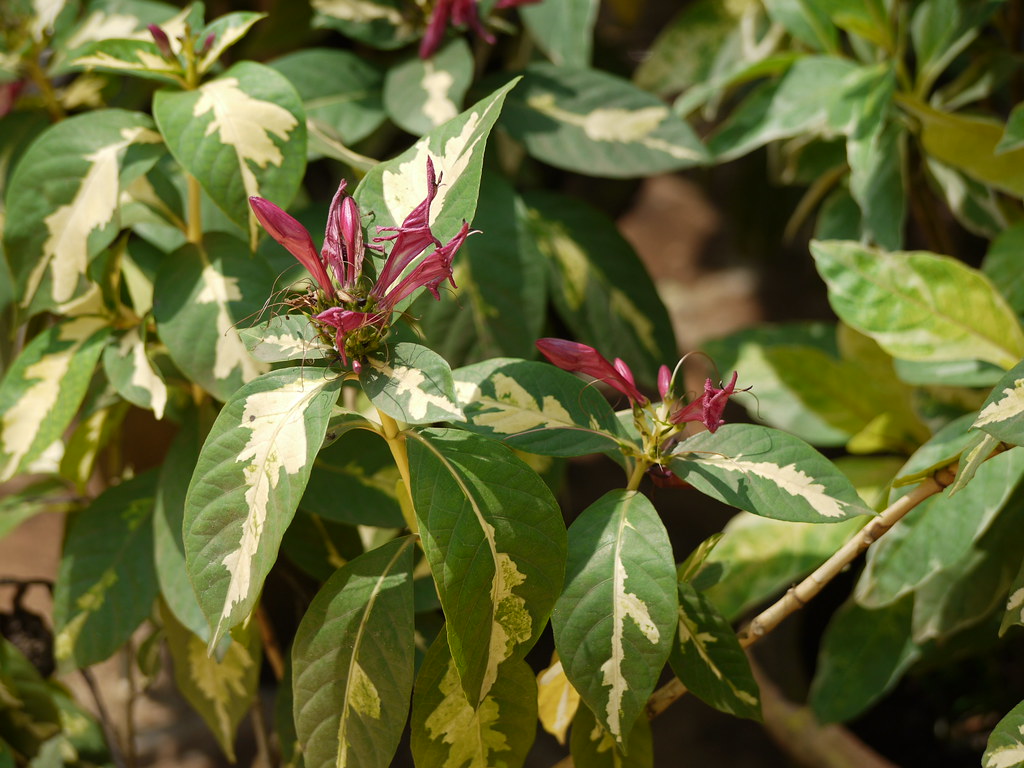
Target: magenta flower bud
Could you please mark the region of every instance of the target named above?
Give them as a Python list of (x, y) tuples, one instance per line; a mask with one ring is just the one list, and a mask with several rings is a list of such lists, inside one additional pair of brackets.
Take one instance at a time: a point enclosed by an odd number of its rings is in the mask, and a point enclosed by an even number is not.
[(341, 216), (341, 230), (344, 258), (348, 268), (347, 284), (354, 284), (360, 277), (364, 250), (364, 240), (359, 209), (353, 198), (347, 197), (342, 201)]
[(658, 372), (657, 382), (659, 394), (663, 401), (666, 400), (670, 392), (672, 376), (672, 372), (667, 365), (661, 365)]
[(636, 388), (631, 371), (623, 361), (616, 359), (619, 368), (611, 363), (592, 347), (577, 342), (552, 338), (543, 338), (535, 341), (536, 347), (554, 364), (566, 371), (583, 373), (607, 384), (627, 396), (632, 403), (643, 404), (648, 402), (646, 397)]
[(200, 49), (196, 52), (199, 57), (204, 57), (212, 48), (216, 39), (216, 33), (212, 32), (211, 31), (205, 39)]
[(336, 294), (333, 286), (308, 232), (303, 225), (276, 205), (260, 197), (253, 196), (248, 199), (252, 209), (263, 227), (275, 240), (289, 251), (310, 273), (326, 294), (331, 298)]
[(168, 37), (164, 30), (159, 26), (155, 24), (150, 24), (147, 28), (151, 35), (161, 54), (167, 59), (174, 59), (173, 51)]

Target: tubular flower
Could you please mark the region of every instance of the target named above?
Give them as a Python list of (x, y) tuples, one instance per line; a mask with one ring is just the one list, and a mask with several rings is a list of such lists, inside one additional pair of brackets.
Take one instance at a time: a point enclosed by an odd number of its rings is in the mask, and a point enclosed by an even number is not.
[[(428, 22), (427, 28), (420, 45), (419, 56), (423, 59), (429, 59), (441, 45), (448, 23), (461, 27), (469, 27), (488, 43), (494, 44), (495, 40), (480, 20), (477, 0), (436, 0)], [(541, 0), (499, 0), (494, 7), (499, 9), (538, 2)]]
[(561, 339), (543, 338), (536, 341), (536, 346), (553, 364), (566, 371), (583, 373), (607, 384), (627, 396), (633, 404), (644, 405), (649, 401), (637, 388), (631, 371), (625, 362), (617, 358), (611, 363), (592, 347), (579, 343)]
[[(471, 232), (467, 222), (448, 243), (442, 244), (432, 233), (429, 226), (430, 208), (440, 181), (428, 156), (427, 163), (427, 196), (398, 227), (378, 227), (378, 236), (372, 239), (372, 245), (365, 245), (359, 209), (353, 198), (345, 194), (346, 182), (342, 181), (330, 205), (323, 246), (318, 254), (307, 230), (296, 220), (276, 205), (262, 198), (250, 196), (250, 205), (264, 229), (308, 270), (318, 285), (311, 319), (321, 332), (331, 338), (343, 362), (347, 365), (349, 356), (354, 358), (353, 366), (358, 370), (360, 360), (383, 341), (397, 305), (420, 288), (426, 288), (435, 298), (439, 298), (439, 285), (447, 279), (456, 288), (451, 266), (455, 254)], [(392, 244), (379, 278), (371, 285), (363, 279), (362, 270), (366, 248), (384, 251), (384, 243)]]
[(710, 432), (715, 432), (724, 422), (721, 417), (728, 400), (735, 392), (738, 373), (734, 372), (729, 383), (720, 388), (713, 385), (712, 381), (709, 377), (705, 383), (705, 390), (702, 396), (696, 399), (678, 411), (671, 417), (671, 421), (676, 424), (699, 421), (703, 423)]

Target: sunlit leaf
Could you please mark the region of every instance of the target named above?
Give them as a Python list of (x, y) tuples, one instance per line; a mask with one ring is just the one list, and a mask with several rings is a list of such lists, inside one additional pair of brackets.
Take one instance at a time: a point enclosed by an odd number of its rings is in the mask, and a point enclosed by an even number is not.
[(168, 390), (163, 378), (147, 353), (146, 345), (138, 327), (127, 330), (116, 342), (105, 348), (103, 360), (104, 369), (112, 384), (124, 398), (135, 405), (152, 410), (157, 420), (162, 419), (168, 399)]
[(307, 316), (299, 314), (288, 314), (275, 316), (254, 326), (238, 329), (239, 336), (252, 356), (261, 362), (280, 362), (292, 360), (317, 360), (336, 353), (333, 347), (326, 346), (319, 334), (316, 327)]
[(383, 91), (384, 106), (392, 120), (403, 129), (417, 136), (424, 134), (458, 115), (473, 75), (473, 57), (468, 45), (459, 37), (441, 48), (428, 59), (422, 59), (415, 54), (391, 67), (386, 74)]
[(1013, 367), (997, 384), (985, 402), (972, 426), (981, 429), (1002, 441), (1016, 445), (1024, 445), (1024, 361)]
[(400, 47), (414, 40), (422, 31), (422, 14), (418, 8), (411, 8), (400, 0), (311, 0), (311, 5), (315, 13), (313, 25), (337, 30), (347, 37), (360, 41), (376, 48), (388, 50)]
[(1024, 701), (1013, 708), (995, 727), (990, 734), (985, 752), (982, 761), (983, 768), (1017, 768), (1024, 765)]
[(232, 628), (245, 621), (256, 602), (266, 576), (276, 558), (280, 542), (300, 500), (315, 456), (325, 436), (329, 414), (337, 395), (337, 381), (318, 371), (289, 368), (268, 373), (242, 387), (223, 408), (204, 444), (185, 501), (184, 536), (186, 567), (212, 631), (211, 648)]
[(552, 618), (552, 628), (566, 676), (621, 749), (628, 742), (630, 730), (654, 688), (671, 649), (678, 621), (678, 604), (674, 562), (668, 535), (652, 504), (642, 494), (622, 490), (610, 492), (586, 509), (572, 524), (565, 585)]
[(456, 399), (451, 371), (444, 359), (425, 346), (403, 342), (383, 349), (384, 357), (370, 359), (361, 367), (360, 380), (366, 394), (374, 405), (395, 419), (411, 424), (425, 424), (440, 421), (463, 421), (464, 416)]
[(552, 664), (537, 674), (538, 696), (538, 718), (543, 728), (555, 737), (560, 744), (565, 744), (566, 737), (580, 704), (580, 697), (566, 677), (556, 650), (552, 656)]

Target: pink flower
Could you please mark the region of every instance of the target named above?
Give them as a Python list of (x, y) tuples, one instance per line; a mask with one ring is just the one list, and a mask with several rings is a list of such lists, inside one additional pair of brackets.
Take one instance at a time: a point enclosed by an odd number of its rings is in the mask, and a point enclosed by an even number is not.
[(703, 423), (709, 431), (714, 432), (724, 423), (721, 417), (730, 396), (734, 395), (738, 373), (734, 372), (729, 384), (721, 388), (715, 387), (709, 377), (706, 381), (704, 394), (673, 414), (671, 421), (676, 424), (699, 421)]
[[(422, 59), (429, 59), (441, 45), (447, 26), (451, 24), (461, 27), (471, 27), (473, 31), (490, 44), (494, 44), (495, 39), (483, 25), (479, 17), (477, 0), (436, 0), (418, 53)], [(500, 9), (538, 2), (541, 0), (500, 0), (494, 7)]]
[(561, 339), (543, 338), (536, 341), (536, 346), (552, 363), (566, 371), (583, 373), (607, 384), (627, 396), (632, 403), (642, 405), (648, 402), (647, 398), (637, 389), (632, 372), (623, 360), (616, 358), (612, 364), (592, 347), (579, 343)]
[[(316, 312), (312, 319), (318, 324), (333, 330), (335, 346), (345, 364), (351, 354), (357, 362), (382, 341), (397, 305), (420, 288), (425, 288), (439, 300), (439, 286), (446, 278), (455, 287), (452, 271), (452, 259), (467, 237), (472, 233), (467, 222), (447, 244), (442, 244), (432, 233), (429, 226), (430, 206), (437, 193), (439, 182), (429, 156), (427, 162), (427, 196), (398, 227), (380, 227), (370, 246), (365, 245), (359, 209), (353, 198), (345, 195), (346, 181), (342, 181), (330, 205), (323, 246), (319, 255), (306, 228), (276, 205), (260, 197), (250, 197), (250, 205), (264, 229), (308, 270), (320, 287)], [(383, 242), (392, 244), (379, 278), (368, 289), (361, 277), (366, 248), (383, 250)]]

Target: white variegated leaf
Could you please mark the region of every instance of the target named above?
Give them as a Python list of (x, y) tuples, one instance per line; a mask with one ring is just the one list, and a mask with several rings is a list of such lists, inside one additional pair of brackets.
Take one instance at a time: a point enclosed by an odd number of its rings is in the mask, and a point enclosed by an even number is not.
[(451, 370), (443, 358), (424, 346), (404, 342), (384, 349), (385, 358), (371, 358), (360, 372), (360, 379), (366, 394), (376, 407), (397, 420), (412, 424), (426, 424), (441, 421), (464, 421), (465, 417), (456, 399)]
[(256, 602), (266, 576), (277, 557), (279, 546), (306, 486), (315, 455), (323, 441), (339, 383), (321, 371), (289, 368), (270, 372), (240, 388), (221, 411), (203, 447), (185, 501), (184, 540), (187, 569), (202, 608), (213, 629), (211, 648), (232, 628), (245, 621)]
[(1024, 444), (1024, 361), (1016, 365), (1001, 378), (984, 404), (972, 426), (981, 429), (1002, 441), (1016, 445)]
[(279, 362), (291, 360), (310, 360), (321, 359), (334, 353), (334, 349), (325, 345), (316, 328), (307, 316), (291, 314), (276, 316), (253, 327), (240, 329), (239, 335), (251, 355), (258, 360), (265, 362)]
[(140, 407), (152, 410), (157, 420), (162, 419), (168, 398), (168, 390), (163, 378), (148, 356), (145, 344), (138, 327), (130, 329), (115, 343), (107, 347), (104, 353), (104, 368), (112, 384), (125, 399)]

